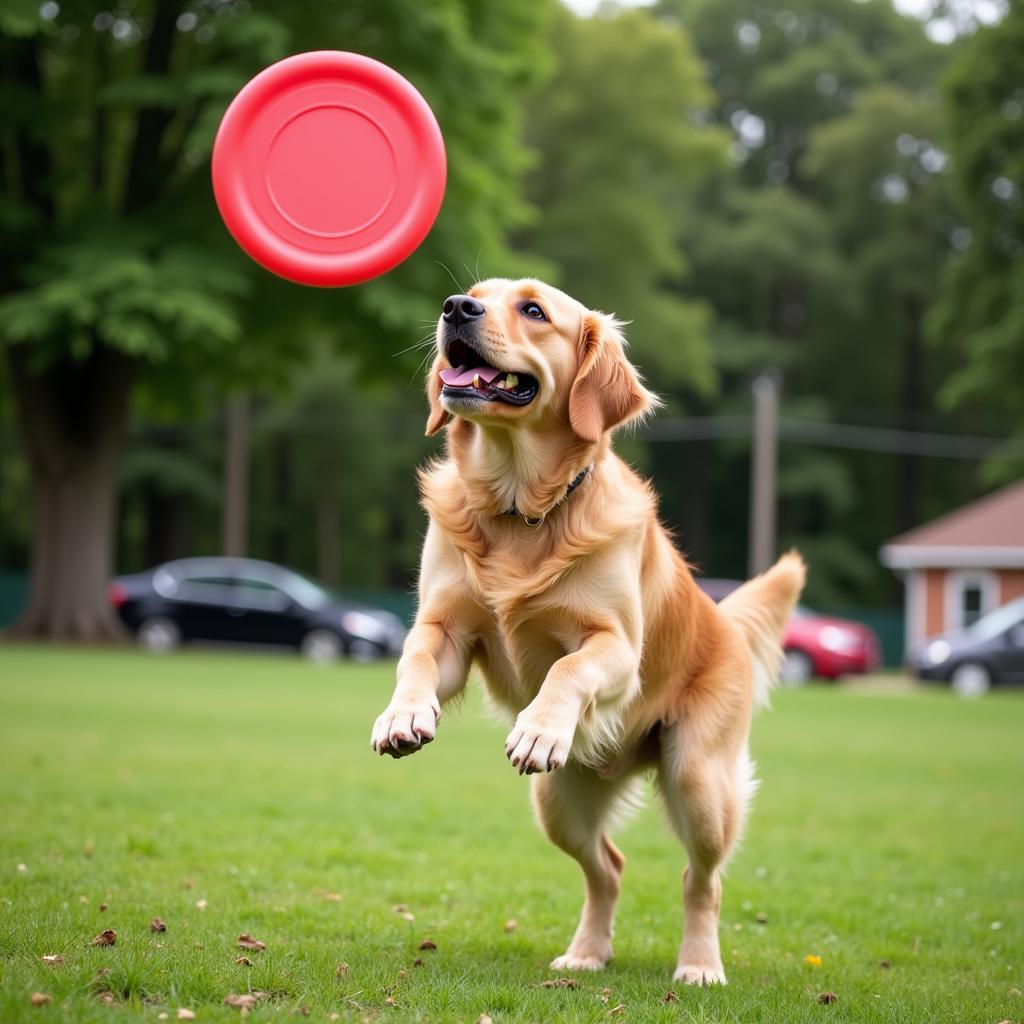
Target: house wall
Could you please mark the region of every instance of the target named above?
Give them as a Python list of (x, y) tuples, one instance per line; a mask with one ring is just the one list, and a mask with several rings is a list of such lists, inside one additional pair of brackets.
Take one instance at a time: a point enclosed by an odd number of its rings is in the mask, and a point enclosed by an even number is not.
[(1005, 569), (999, 571), (1000, 583), (1000, 589), (999, 604), (1002, 605), (1024, 596), (1024, 569)]
[(948, 572), (944, 569), (925, 569), (922, 574), (924, 578), (924, 626), (923, 633), (926, 638), (943, 632), (948, 628), (946, 616), (946, 583)]

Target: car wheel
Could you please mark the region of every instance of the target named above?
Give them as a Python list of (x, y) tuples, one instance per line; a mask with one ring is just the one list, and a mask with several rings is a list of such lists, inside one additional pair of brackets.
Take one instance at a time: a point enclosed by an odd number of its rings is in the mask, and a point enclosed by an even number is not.
[(136, 633), (136, 639), (139, 647), (151, 653), (164, 654), (173, 651), (182, 643), (182, 633), (180, 627), (171, 619), (164, 617), (153, 617), (145, 620), (140, 624)]
[(810, 656), (801, 650), (793, 649), (786, 649), (784, 659), (780, 672), (780, 684), (787, 686), (804, 686), (814, 677), (814, 666)]
[(352, 640), (349, 645), (348, 650), (349, 657), (355, 661), (364, 663), (378, 660), (381, 656), (381, 650), (379, 646), (367, 640), (358, 638)]
[(343, 652), (343, 646), (341, 638), (338, 634), (328, 629), (314, 629), (305, 635), (301, 643), (300, 650), (303, 657), (316, 664), (329, 664), (337, 660)]
[(956, 666), (951, 673), (950, 680), (953, 691), (962, 697), (971, 698), (982, 696), (990, 689), (992, 682), (991, 672), (984, 664), (977, 662), (965, 662)]

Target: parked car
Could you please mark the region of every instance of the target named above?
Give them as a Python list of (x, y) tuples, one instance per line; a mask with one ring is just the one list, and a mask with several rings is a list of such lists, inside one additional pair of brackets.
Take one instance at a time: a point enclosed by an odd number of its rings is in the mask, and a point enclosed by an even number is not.
[(293, 646), (313, 662), (329, 662), (343, 655), (364, 661), (399, 654), (406, 631), (400, 619), (390, 612), (342, 601), (313, 581), (290, 570), (268, 562), (240, 558), (200, 557), (171, 561), (146, 572), (118, 577), (109, 584), (109, 599), (142, 648), (156, 652), (170, 651), (187, 641)]
[(1024, 596), (984, 615), (967, 628), (946, 632), (911, 648), (908, 654), (908, 666), (922, 679), (948, 682), (956, 692), (964, 696), (978, 696), (987, 692), (994, 683), (1024, 683)]
[[(798, 605), (787, 625), (782, 642), (785, 658), (780, 677), (782, 682), (791, 685), (800, 685), (815, 677), (834, 679), (844, 675), (869, 673), (879, 668), (881, 663), (879, 638), (871, 628), (855, 621), (819, 614), (802, 605)], [(741, 585), (740, 581), (724, 579), (708, 579), (696, 577), (697, 585), (714, 600), (719, 601)]]

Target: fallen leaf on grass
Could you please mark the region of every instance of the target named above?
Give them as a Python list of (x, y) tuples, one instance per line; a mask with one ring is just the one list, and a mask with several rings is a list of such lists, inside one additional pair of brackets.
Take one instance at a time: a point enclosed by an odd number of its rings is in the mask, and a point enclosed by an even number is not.
[(236, 965), (251, 966), (254, 964), (248, 957), (242, 956), (237, 956), (234, 961)]
[(338, 902), (342, 901), (343, 897), (342, 893), (332, 892), (328, 892), (323, 895), (323, 900), (334, 902)]
[(395, 1007), (397, 1006), (397, 1002), (393, 996), (387, 996), (384, 1001), (386, 1005), (390, 1006)]
[(578, 988), (579, 984), (578, 980), (574, 978), (564, 977), (556, 979), (547, 979), (540, 983), (540, 987), (547, 988), (565, 988), (574, 989)]
[(167, 927), (164, 921), (159, 917), (155, 917), (150, 923), (149, 927), (151, 932), (156, 933), (161, 933), (166, 932)]
[(662, 998), (662, 1002), (669, 1003), (678, 1001), (678, 997), (674, 990), (669, 990)]
[(107, 1005), (113, 1005), (115, 1001), (115, 996), (110, 992), (104, 991), (96, 994), (96, 1000), (101, 1003)]
[(768, 916), (763, 912), (758, 912), (754, 920), (759, 924), (768, 924)]
[(834, 1003), (838, 1001), (838, 997), (836, 993), (828, 991), (819, 994), (817, 998), (818, 1003), (825, 1005)]
[(510, 919), (505, 922), (503, 929), (505, 933), (511, 933), (515, 931), (518, 927), (518, 921), (514, 919)]
[(159, 1012), (157, 1019), (162, 1021), (169, 1019), (169, 1014), (166, 1012)]
[(403, 919), (410, 922), (415, 921), (415, 915), (410, 912), (408, 905), (400, 903), (392, 906), (392, 912)]
[(98, 946), (113, 946), (116, 942), (116, 932), (112, 929), (107, 929), (100, 933), (91, 940), (91, 945)]
[(418, 947), (421, 950), (437, 950), (437, 944), (432, 940), (426, 939), (421, 941)]
[(28, 868), (25, 863), (17, 863), (17, 869), (18, 873), (28, 873)]
[(340, 1013), (334, 1012), (328, 1015), (328, 1021), (337, 1021), (341, 1019)]
[(615, 1016), (622, 1015), (625, 1011), (626, 1008), (624, 1003), (620, 1003), (615, 1006), (611, 1008), (607, 1011), (608, 1016)]
[(266, 949), (266, 944), (256, 939), (247, 933), (243, 933), (238, 936), (237, 943), (238, 948), (254, 951), (262, 951)]
[(302, 1016), (307, 1017), (310, 1015), (312, 1009), (309, 1005), (303, 1004), (298, 1007), (298, 1011)]
[(208, 906), (208, 902), (205, 898), (201, 898), (195, 902), (195, 906), (197, 910), (204, 911)]
[(196, 1019), (196, 1014), (188, 1008), (179, 1008), (177, 1012), (176, 1019), (180, 1021), (191, 1021)]
[(809, 954), (804, 957), (804, 962), (810, 966), (819, 967), (822, 965), (822, 957), (818, 955)]
[(47, 1005), (52, 1002), (52, 998), (50, 995), (39, 992), (33, 992), (30, 997), (30, 1003), (34, 1006), (40, 1006)]
[(58, 965), (66, 963), (63, 955), (59, 954), (53, 954), (51, 955), (43, 955), (39, 958), (44, 964), (51, 965)]
[(255, 1008), (260, 999), (254, 994), (230, 994), (223, 999), (223, 1004), (245, 1011)]
[(345, 976), (348, 972), (350, 966), (346, 963), (339, 963), (336, 969), (335, 976), (339, 978)]
[(493, 1024), (493, 1020), (487, 1013), (483, 1013), (476, 1019), (476, 1024)]

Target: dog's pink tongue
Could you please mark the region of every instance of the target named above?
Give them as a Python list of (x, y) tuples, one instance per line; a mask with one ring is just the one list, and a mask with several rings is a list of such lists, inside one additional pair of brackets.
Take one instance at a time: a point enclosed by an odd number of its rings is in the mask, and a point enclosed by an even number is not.
[(471, 385), (475, 376), (479, 376), (484, 383), (490, 384), (498, 377), (502, 375), (503, 371), (487, 366), (482, 366), (476, 368), (461, 370), (449, 368), (440, 371), (440, 377), (444, 384), (456, 387), (463, 387)]

